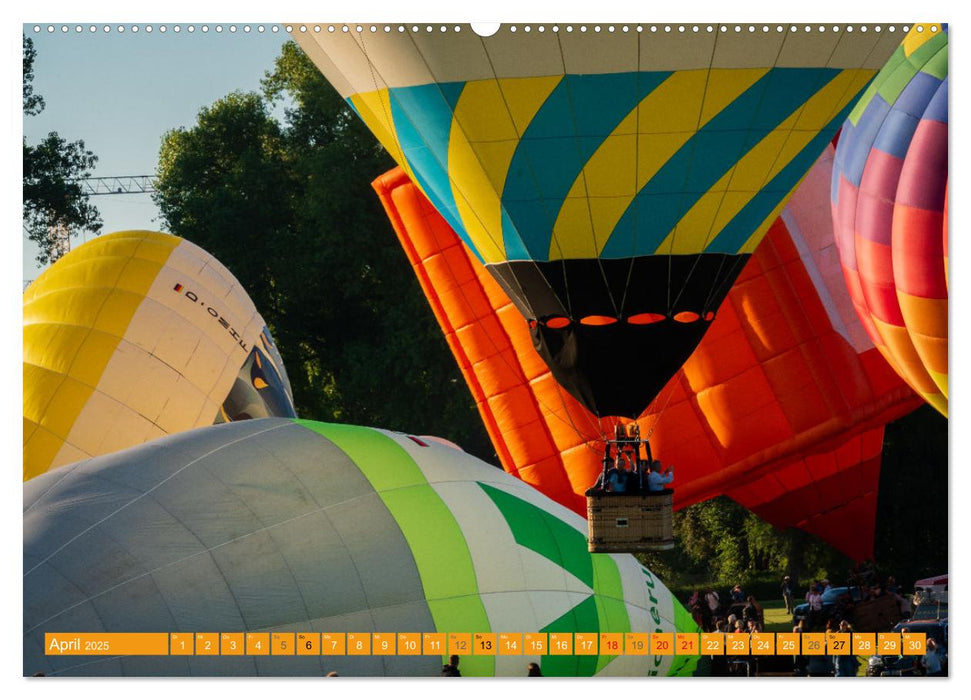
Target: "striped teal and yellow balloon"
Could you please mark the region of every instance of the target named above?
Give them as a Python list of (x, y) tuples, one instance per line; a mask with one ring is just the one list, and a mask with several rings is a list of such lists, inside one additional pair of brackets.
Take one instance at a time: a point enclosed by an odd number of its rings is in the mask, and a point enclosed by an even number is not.
[[(561, 385), (597, 415), (637, 416), (696, 347), (741, 268), (898, 40), (884, 33), (853, 31), (854, 27), (713, 27), (685, 31), (644, 27), (597, 31), (592, 27), (504, 27), (486, 39), (461, 26), (459, 32), (363, 31), (297, 33), (297, 41), (497, 280), (530, 323), (535, 344)], [(617, 367), (636, 368), (617, 382)]]
[[(106, 632), (473, 633), (522, 635), (526, 633), (606, 633), (699, 632), (692, 618), (661, 581), (630, 555), (589, 554), (585, 520), (512, 476), (457, 449), (432, 440), (374, 429), (280, 418), (267, 418), (200, 428), (46, 473), (24, 483), (24, 674), (73, 675), (322, 675), (335, 670), (342, 676), (438, 676), (442, 670), (442, 655), (71, 657), (45, 655), (44, 632)], [(516, 656), (461, 654), (462, 676), (525, 676), (527, 662), (539, 663), (545, 676), (646, 676), (689, 675), (697, 669), (698, 656), (616, 654), (605, 645), (601, 654), (541, 654), (518, 647)]]
[(948, 26), (926, 24), (914, 26), (850, 115), (841, 132), (834, 164), (831, 195), (836, 239), (845, 278), (856, 310), (875, 345), (903, 379), (940, 412), (947, 416), (948, 394), (948, 337), (947, 228), (946, 221), (948, 169)]

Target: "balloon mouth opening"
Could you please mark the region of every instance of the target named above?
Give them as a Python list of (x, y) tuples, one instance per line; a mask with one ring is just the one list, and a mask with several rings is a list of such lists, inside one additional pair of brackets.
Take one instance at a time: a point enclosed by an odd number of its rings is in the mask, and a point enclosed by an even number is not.
[(583, 318), (579, 321), (582, 325), (593, 326), (602, 326), (614, 324), (618, 322), (618, 319), (614, 317), (598, 315), (591, 315)]
[(628, 317), (627, 322), (630, 325), (648, 325), (661, 322), (667, 319), (667, 315), (656, 313), (641, 313)]
[(700, 313), (692, 311), (682, 311), (672, 315), (650, 312), (634, 314), (625, 318), (603, 315), (589, 315), (576, 320), (566, 316), (554, 316), (541, 319), (529, 319), (528, 324), (531, 330), (541, 326), (555, 330), (567, 328), (576, 323), (584, 326), (593, 327), (609, 326), (622, 322), (635, 326), (645, 326), (667, 321), (672, 321), (682, 324), (694, 323), (699, 321), (710, 322), (716, 317), (714, 311), (707, 311)]
[(570, 318), (560, 316), (549, 318), (542, 322), (546, 327), (554, 329), (561, 329), (569, 326), (573, 323)]

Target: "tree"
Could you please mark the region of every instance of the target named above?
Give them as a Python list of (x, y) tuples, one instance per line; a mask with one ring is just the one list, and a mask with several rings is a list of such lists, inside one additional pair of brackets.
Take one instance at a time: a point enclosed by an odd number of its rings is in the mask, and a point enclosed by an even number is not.
[(875, 563), (878, 577), (893, 575), (901, 585), (908, 587), (917, 579), (948, 572), (948, 462), (949, 450), (948, 439), (949, 421), (927, 404), (902, 419), (887, 426), (881, 470), (877, 517), (878, 525), (875, 544)]
[(287, 157), (280, 127), (269, 115), (265, 101), (257, 94), (233, 93), (200, 111), (195, 128), (174, 130), (165, 134), (160, 155), (154, 197), (169, 231), (193, 241), (214, 255), (240, 279), (259, 310), (268, 318), (278, 316), (283, 303), (281, 286), (286, 284), (284, 271), (295, 239), (295, 213), (292, 200), (297, 187)]
[(23, 35), (23, 114), (32, 116), (40, 113), (45, 108), (45, 103), (42, 97), (34, 93), (33, 86), (33, 64), (36, 57), (36, 50), (31, 39)]
[[(170, 132), (164, 136), (154, 197), (169, 231), (196, 242), (220, 260), (236, 275), (270, 325), (290, 375), (299, 414), (316, 419), (368, 424), (414, 433), (432, 433), (449, 438), (487, 460), (495, 455), (467, 389), (370, 182), (394, 164), (365, 127), (295, 44), (287, 43), (263, 83), (263, 94), (235, 93), (202, 110), (194, 127)], [(282, 126), (270, 114), (271, 104), (287, 102)]]
[[(93, 206), (77, 181), (90, 176), (98, 158), (86, 149), (83, 141), (68, 142), (52, 131), (45, 139), (35, 146), (28, 145), (25, 137), (23, 143), (23, 225), (29, 239), (39, 243), (40, 251), (36, 259), (41, 265), (52, 261), (57, 227), (66, 227), (73, 234), (85, 230), (95, 234), (100, 233), (102, 222), (97, 208)], [(24, 35), (23, 40), (23, 113), (27, 116), (37, 115), (45, 108), (45, 100), (33, 90), (33, 63), (37, 55), (32, 40)]]

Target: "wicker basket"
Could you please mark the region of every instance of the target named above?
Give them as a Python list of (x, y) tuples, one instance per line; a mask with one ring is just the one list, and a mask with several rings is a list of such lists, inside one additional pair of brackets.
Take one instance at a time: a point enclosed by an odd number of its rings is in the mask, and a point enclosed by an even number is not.
[(591, 490), (586, 493), (589, 532), (588, 547), (589, 552), (611, 553), (670, 550), (674, 545), (672, 523), (673, 490), (667, 489), (659, 492), (614, 493)]

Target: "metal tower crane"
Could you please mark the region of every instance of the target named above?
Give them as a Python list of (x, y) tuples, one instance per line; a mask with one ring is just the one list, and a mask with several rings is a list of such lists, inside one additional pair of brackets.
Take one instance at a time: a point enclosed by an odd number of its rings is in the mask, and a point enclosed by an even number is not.
[[(148, 175), (92, 177), (75, 180), (81, 187), (83, 193), (92, 196), (128, 194), (150, 194), (154, 192), (154, 176)], [(70, 228), (60, 222), (50, 227), (51, 237), (50, 262), (52, 263), (71, 250)], [(24, 291), (33, 280), (24, 279), (23, 284)]]
[[(92, 177), (75, 180), (81, 187), (83, 193), (91, 196), (129, 194), (149, 194), (155, 191), (152, 175), (137, 175), (131, 176)], [(59, 223), (51, 227), (52, 250), (50, 258), (52, 263), (65, 254), (70, 251), (70, 231), (68, 227)]]

